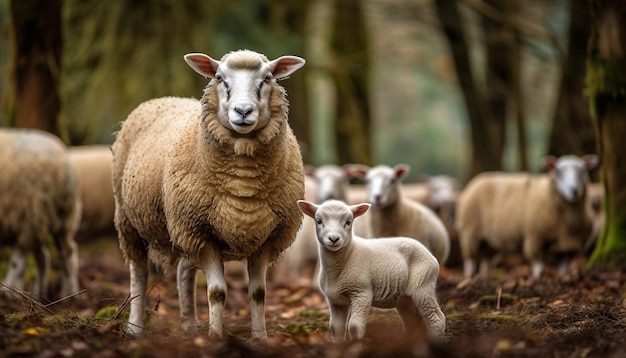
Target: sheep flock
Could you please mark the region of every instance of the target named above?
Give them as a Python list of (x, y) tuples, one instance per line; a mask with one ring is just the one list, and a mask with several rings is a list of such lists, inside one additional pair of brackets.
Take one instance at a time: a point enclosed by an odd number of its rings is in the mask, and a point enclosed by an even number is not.
[[(289, 125), (287, 92), (277, 81), (292, 75), (306, 63), (298, 56), (282, 56), (270, 61), (265, 55), (247, 49), (227, 53), (218, 60), (201, 53), (186, 54), (183, 60), (208, 82), (199, 99), (172, 97), (154, 98), (138, 105), (121, 124), (112, 145), (69, 147), (49, 132), (0, 128), (0, 159), (6, 163), (0, 177), (0, 245), (11, 250), (0, 294), (9, 286), (22, 290), (30, 287), (25, 281), (29, 253), (33, 255), (36, 272), (31, 292), (36, 299), (69, 296), (79, 291), (78, 247), (102, 236), (116, 240), (129, 269), (130, 314), (125, 329), (128, 334), (139, 335), (145, 331), (149, 275), (155, 268), (175, 271), (181, 328), (189, 331), (202, 325), (197, 316), (196, 295), (198, 273), (204, 274), (209, 312), (208, 333), (223, 336), (223, 319), (228, 288), (228, 261), (245, 261), (252, 339), (268, 340), (264, 306), (269, 287), (298, 284), (312, 285), (324, 296), (330, 313), (329, 326), (332, 341), (363, 340), (371, 307), (396, 309), (408, 335), (424, 324), (431, 339), (446, 338), (446, 317), (438, 303), (437, 283), (444, 271), (458, 271), (467, 285), (483, 278), (508, 255), (520, 255), (529, 266), (529, 279), (537, 280), (552, 266), (561, 278), (570, 272), (571, 258), (590, 253), (603, 225), (602, 187), (590, 181), (588, 173), (599, 165), (598, 155), (546, 157), (543, 162), (546, 173), (512, 172), (483, 172), (463, 184), (450, 176), (421, 174), (422, 182), (403, 183), (411, 168), (404, 164), (367, 166), (359, 163), (304, 165), (296, 136)], [(50, 284), (51, 253), (53, 246), (61, 258), (59, 283)]]

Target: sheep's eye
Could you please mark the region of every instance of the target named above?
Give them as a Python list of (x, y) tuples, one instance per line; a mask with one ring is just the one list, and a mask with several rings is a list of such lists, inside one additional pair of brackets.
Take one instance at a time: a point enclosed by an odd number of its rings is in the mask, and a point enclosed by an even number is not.
[(316, 222), (318, 225), (322, 225), (323, 223), (321, 219), (317, 219)]
[(216, 75), (215, 79), (219, 82), (222, 82), (223, 80), (222, 76), (220, 75)]
[(349, 226), (353, 223), (349, 220), (347, 222), (346, 220), (345, 226)]

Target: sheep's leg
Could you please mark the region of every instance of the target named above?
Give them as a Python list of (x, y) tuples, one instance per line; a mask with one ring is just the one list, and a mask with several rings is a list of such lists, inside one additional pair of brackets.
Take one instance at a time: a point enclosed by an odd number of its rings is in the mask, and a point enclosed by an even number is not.
[(77, 245), (72, 236), (68, 234), (64, 234), (61, 238), (60, 242), (57, 242), (57, 246), (60, 252), (60, 255), (63, 261), (62, 270), (63, 271), (62, 280), (61, 295), (66, 296), (77, 292), (79, 287), (78, 279), (79, 257)]
[(335, 304), (329, 304), (330, 314), (330, 321), (329, 319), (331, 334), (334, 342), (341, 342), (345, 341), (346, 337), (346, 324), (348, 316), (349, 306), (342, 306)]
[(445, 338), (446, 318), (439, 305), (436, 298), (436, 290), (423, 288), (418, 294), (414, 294), (412, 298), (415, 306), (417, 310), (420, 314), (426, 325), (429, 336), (433, 338), (440, 339)]
[(186, 330), (199, 325), (197, 316), (196, 305), (196, 295), (197, 271), (189, 260), (182, 257), (177, 266), (177, 287), (179, 298), (180, 313), (182, 328)]
[(362, 339), (364, 337), (365, 333), (367, 318), (369, 311), (371, 307), (372, 297), (364, 294), (362, 295), (356, 295), (352, 297), (347, 322), (347, 330), (350, 340)]
[(222, 336), (222, 319), (225, 306), (227, 290), (227, 286), (224, 273), (224, 264), (218, 250), (208, 244), (204, 246), (199, 258), (199, 263), (201, 268), (205, 274), (207, 285), (207, 292), (210, 318), (209, 319), (209, 334)]
[(564, 258), (560, 261), (557, 272), (559, 278), (561, 278), (565, 276), (568, 272), (569, 270), (569, 260), (566, 258)]
[(248, 289), (251, 315), (252, 333), (253, 338), (267, 339), (267, 334), (265, 322), (265, 306), (266, 284), (266, 276), (270, 261), (270, 254), (269, 249), (262, 247), (260, 251), (252, 255), (248, 259), (248, 267), (249, 282)]
[(545, 267), (545, 266), (541, 257), (541, 245), (542, 243), (539, 237), (535, 236), (526, 236), (523, 245), (523, 252), (525, 257), (530, 261), (531, 265), (531, 269), (532, 279), (539, 279)]
[(11, 255), (10, 262), (5, 278), (4, 282), (7, 286), (11, 286), (17, 289), (22, 290), (24, 289), (24, 275), (26, 267), (27, 259), (27, 251), (17, 245), (13, 250)]
[(148, 273), (148, 262), (146, 257), (139, 260), (131, 260), (129, 265), (130, 275), (130, 296), (131, 300), (130, 305), (130, 310), (129, 323), (127, 329), (128, 333), (133, 334), (139, 334), (143, 331), (146, 315), (145, 311)]
[(50, 254), (47, 246), (41, 245), (34, 249), (34, 255), (37, 267), (37, 273), (36, 281), (34, 287), (34, 295), (40, 297), (44, 297), (48, 292), (48, 287), (50, 267)]
[(474, 260), (470, 258), (466, 258), (464, 261), (464, 266), (463, 264), (464, 270), (464, 274), (465, 278), (471, 278), (476, 270), (475, 265), (476, 267), (475, 260)]

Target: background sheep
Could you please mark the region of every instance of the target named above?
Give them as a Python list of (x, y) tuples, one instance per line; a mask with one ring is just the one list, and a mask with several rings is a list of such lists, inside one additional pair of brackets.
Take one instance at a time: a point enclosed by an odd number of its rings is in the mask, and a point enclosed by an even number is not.
[(69, 157), (77, 175), (82, 205), (82, 219), (76, 237), (77, 242), (82, 242), (100, 236), (112, 236), (116, 234), (114, 223), (115, 202), (113, 194), (111, 172), (112, 153), (109, 145), (89, 145), (87, 146), (77, 146), (68, 148)]
[(291, 74), (304, 65), (304, 60), (294, 56), (282, 56), (270, 62), (264, 55), (246, 50), (227, 53), (219, 62), (204, 54), (187, 54), (184, 59), (196, 72), (211, 79), (200, 102), (194, 99), (170, 98), (155, 99), (144, 103), (132, 112), (124, 123), (113, 146), (113, 178), (116, 207), (115, 222), (122, 250), (130, 265), (131, 290), (132, 301), (128, 328), (130, 332), (141, 332), (145, 319), (146, 285), (148, 272), (147, 257), (163, 266), (170, 266), (179, 260), (177, 276), (183, 328), (198, 325), (195, 303), (196, 267), (204, 271), (206, 276), (210, 316), (210, 332), (221, 335), (227, 287), (224, 276), (224, 260), (247, 260), (253, 338), (267, 338), (264, 311), (267, 267), (292, 243), (303, 219), (295, 202), (304, 197), (303, 168), (299, 146), (288, 124), (288, 104), (285, 91), (276, 81)]
[(586, 241), (592, 232), (593, 222), (592, 208), (587, 192), (588, 175), (586, 171), (595, 167), (599, 161), (596, 155), (587, 155), (582, 158), (568, 155), (559, 158), (549, 157), (545, 158), (545, 165), (551, 171), (547, 174), (489, 172), (480, 174), (468, 183), (459, 200), (457, 216), (457, 226), (464, 263), (464, 272), (466, 277), (470, 277), (474, 274), (477, 260), (482, 258), (481, 271), (485, 272), (487, 265), (488, 248), (501, 252), (523, 252), (524, 257), (531, 263), (532, 277), (539, 278), (544, 268), (544, 261), (547, 257), (554, 256), (561, 259), (560, 275), (565, 274), (567, 269), (567, 257), (581, 252)]
[(420, 315), (426, 325), (429, 333), (434, 337), (443, 338), (445, 334), (445, 316), (437, 303), (436, 286), (439, 273), (439, 266), (434, 256), (421, 243), (409, 238), (399, 237), (368, 240), (352, 234), (353, 221), (367, 211), (370, 205), (364, 204), (349, 206), (341, 201), (329, 200), (320, 205), (300, 200), (298, 203), (302, 212), (316, 221), (316, 234), (319, 247), (321, 266), (319, 278), (319, 286), (326, 299), (330, 309), (330, 327), (334, 341), (342, 341), (346, 338), (351, 340), (363, 338), (368, 314), (372, 306), (382, 308), (396, 308), (402, 319), (405, 329), (413, 330), (417, 328)]
[(432, 210), (420, 203), (409, 199), (402, 195), (401, 184), (402, 179), (409, 173), (410, 167), (400, 164), (392, 168), (386, 165), (380, 165), (372, 168), (362, 165), (352, 165), (350, 169), (352, 174), (365, 180), (368, 189), (369, 201), (372, 205), (370, 212), (370, 227), (373, 237), (404, 236), (416, 239), (429, 249), (441, 264), (445, 263), (450, 249), (450, 240), (444, 225)]
[(33, 291), (36, 296), (47, 296), (50, 266), (50, 255), (48, 247), (51, 237), (58, 251), (62, 263), (61, 288), (60, 295), (65, 296), (78, 291), (78, 250), (74, 238), (79, 223), (81, 211), (79, 193), (73, 170), (68, 159), (65, 145), (56, 137), (44, 131), (2, 128), (0, 132), (0, 162), (4, 163), (0, 176), (0, 242), (3, 246), (12, 245), (13, 249), (4, 283), (19, 289), (24, 289), (24, 277), (28, 253), (33, 252), (37, 268), (36, 282)]

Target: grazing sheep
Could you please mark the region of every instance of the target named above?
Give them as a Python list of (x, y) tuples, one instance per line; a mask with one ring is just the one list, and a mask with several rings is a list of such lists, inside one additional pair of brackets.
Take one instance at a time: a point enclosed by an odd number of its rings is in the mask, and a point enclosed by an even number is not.
[(36, 296), (46, 296), (48, 292), (49, 273), (51, 264), (48, 246), (51, 237), (62, 261), (61, 290), (60, 295), (66, 296), (78, 291), (78, 250), (74, 237), (79, 224), (81, 212), (80, 198), (74, 171), (69, 162), (65, 145), (56, 137), (49, 133), (38, 130), (12, 129), (2, 128), (0, 132), (0, 162), (4, 163), (0, 176), (0, 245), (5, 246), (14, 246), (4, 283), (19, 289), (24, 289), (24, 275), (29, 252), (33, 253), (37, 268), (36, 282), (33, 291)]
[(148, 270), (148, 258), (166, 268), (178, 262), (177, 279), (183, 329), (198, 325), (195, 302), (196, 268), (204, 271), (206, 277), (210, 317), (210, 333), (221, 335), (227, 287), (224, 275), (224, 261), (247, 259), (250, 304), (253, 338), (267, 338), (264, 313), (267, 268), (293, 241), (303, 218), (295, 202), (304, 196), (303, 164), (298, 143), (288, 123), (288, 104), (285, 91), (276, 81), (286, 77), (304, 65), (305, 60), (294, 56), (284, 56), (270, 61), (263, 55), (246, 49), (225, 54), (220, 61), (199, 53), (185, 55), (185, 61), (199, 74), (211, 78), (200, 101), (173, 97), (154, 99), (142, 104), (132, 112), (124, 123), (113, 145), (113, 178), (116, 207), (115, 224), (119, 234), (120, 246), (130, 266), (130, 289), (132, 298), (128, 332), (141, 333), (145, 319), (146, 289)]
[(114, 223), (115, 202), (113, 194), (111, 172), (112, 153), (109, 145), (88, 145), (82, 146), (69, 147), (69, 157), (77, 176), (82, 204), (82, 220), (75, 238), (79, 242), (84, 242), (98, 236), (112, 236), (116, 234)]
[(581, 157), (568, 155), (557, 158), (550, 156), (545, 158), (545, 165), (551, 171), (547, 174), (489, 172), (479, 174), (468, 183), (458, 202), (457, 225), (464, 264), (464, 272), (467, 279), (474, 274), (477, 260), (481, 259), (481, 272), (486, 272), (488, 251), (486, 245), (491, 249), (501, 253), (512, 252), (522, 252), (524, 256), (531, 264), (532, 278), (538, 278), (543, 271), (545, 259), (554, 256), (561, 259), (561, 265), (558, 272), (562, 277), (567, 271), (567, 258), (581, 252), (586, 241), (592, 231), (593, 219), (591, 204), (587, 193), (588, 171), (597, 165), (599, 159), (594, 154)]
[(412, 330), (417, 328), (420, 316), (425, 323), (429, 334), (435, 338), (444, 338), (446, 319), (437, 301), (436, 286), (439, 273), (439, 263), (424, 245), (410, 238), (400, 237), (365, 239), (353, 234), (353, 221), (366, 212), (371, 204), (349, 205), (337, 200), (330, 200), (318, 205), (300, 199), (298, 203), (302, 212), (315, 220), (321, 267), (319, 277), (319, 286), (326, 299), (330, 309), (330, 326), (333, 339), (336, 343), (347, 339), (352, 340), (364, 338), (367, 317), (371, 307), (386, 308), (396, 308), (402, 319), (405, 329)]
[(423, 204), (409, 199), (402, 195), (401, 181), (408, 174), (410, 169), (407, 165), (399, 164), (392, 168), (386, 165), (380, 165), (372, 168), (362, 165), (353, 165), (350, 169), (352, 174), (365, 180), (368, 189), (369, 201), (372, 205), (370, 212), (370, 227), (373, 237), (404, 236), (413, 238), (419, 241), (431, 251), (441, 265), (446, 262), (450, 248), (450, 241), (448, 233), (444, 225), (434, 212)]

